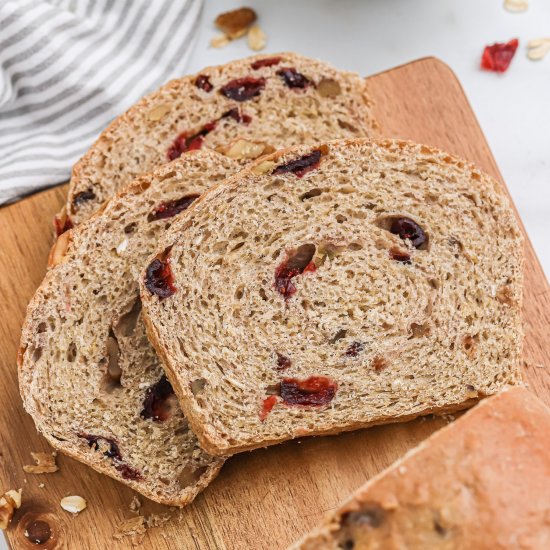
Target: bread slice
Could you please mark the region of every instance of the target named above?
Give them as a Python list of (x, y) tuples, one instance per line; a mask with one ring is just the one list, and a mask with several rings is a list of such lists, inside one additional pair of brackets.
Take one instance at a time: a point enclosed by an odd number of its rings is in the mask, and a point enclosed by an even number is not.
[(208, 187), (236, 170), (238, 163), (211, 151), (196, 151), (139, 178), (113, 199), (85, 224), (62, 234), (49, 256), (53, 265), (29, 305), (23, 328), (19, 358), (20, 389), (25, 408), (32, 416), (38, 429), (55, 448), (126, 484), (151, 499), (166, 504), (181, 506), (191, 501), (216, 475), (222, 464), (221, 460), (208, 455), (200, 449), (157, 358), (147, 339), (141, 315), (137, 278), (145, 259), (155, 248), (158, 235), (174, 221), (174, 217)]
[(505, 550), (516, 548), (539, 550), (550, 548), (549, 494), (550, 490), (550, 455), (547, 450), (550, 439), (550, 410), (526, 389), (517, 387), (489, 398), (457, 420), (434, 434), (400, 460), (361, 487), (351, 498), (330, 514), (323, 523), (290, 549), (295, 550), (370, 550), (391, 548)]
[(266, 152), (288, 146), (328, 139), (371, 135), (375, 125), (364, 81), (356, 74), (339, 71), (325, 63), (291, 53), (256, 56), (205, 69), (198, 74), (171, 81), (157, 91), (144, 98), (110, 125), (73, 169), (65, 214), (60, 215), (56, 221), (58, 232), (83, 221), (117, 190), (134, 179), (138, 175), (179, 156), (183, 151), (205, 147), (217, 150), (244, 163)]
[[(498, 183), (463, 161), (422, 145), (395, 141), (348, 140), (285, 150), (261, 159), (209, 193), (161, 240), (156, 254), (139, 281), (148, 333), (169, 372), (186, 414), (203, 447), (213, 454), (226, 455), (306, 435), (325, 434), (413, 418), (422, 414), (459, 409), (520, 380), (522, 272), (522, 240), (514, 215)], [(158, 293), (157, 287), (169, 281), (168, 293)]]

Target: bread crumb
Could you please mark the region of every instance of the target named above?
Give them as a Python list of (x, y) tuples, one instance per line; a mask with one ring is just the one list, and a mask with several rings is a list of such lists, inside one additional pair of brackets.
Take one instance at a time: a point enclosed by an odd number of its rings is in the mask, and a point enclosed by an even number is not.
[(23, 468), (24, 472), (34, 474), (54, 473), (59, 469), (56, 464), (56, 460), (57, 452), (52, 452), (51, 454), (42, 452), (31, 452), (31, 457), (35, 460), (36, 464), (34, 465), (24, 465)]
[(131, 511), (135, 513), (139, 515), (139, 511), (142, 505), (141, 501), (139, 499), (135, 494), (132, 500), (129, 505), (130, 512)]
[(39, 488), (44, 488), (45, 486), (45, 484), (44, 483), (40, 483), (39, 486)]
[(168, 522), (172, 517), (172, 515), (168, 513), (163, 514), (151, 514), (145, 517), (140, 515), (124, 520), (119, 526), (113, 536), (116, 540), (120, 540), (125, 537), (132, 537), (132, 543), (135, 547), (141, 545), (145, 536), (147, 529), (159, 527)]
[(123, 521), (118, 527), (117, 531), (113, 534), (113, 539), (120, 540), (126, 537), (133, 537), (132, 544), (137, 545), (141, 544), (144, 538), (146, 532), (146, 528), (144, 524), (145, 520), (143, 516), (137, 516)]
[(164, 514), (151, 514), (145, 518), (145, 525), (147, 529), (161, 526), (168, 522), (172, 516), (168, 512)]

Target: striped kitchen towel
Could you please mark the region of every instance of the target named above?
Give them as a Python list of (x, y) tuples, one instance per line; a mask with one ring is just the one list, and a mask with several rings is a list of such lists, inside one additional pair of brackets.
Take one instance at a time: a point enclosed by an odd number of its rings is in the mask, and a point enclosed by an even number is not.
[(25, 195), (51, 185), (68, 181), (72, 166), (94, 141), (109, 122), (145, 94), (169, 79), (181, 75), (189, 57), (202, 6), (203, 0), (0, 0), (0, 205), (12, 202)]

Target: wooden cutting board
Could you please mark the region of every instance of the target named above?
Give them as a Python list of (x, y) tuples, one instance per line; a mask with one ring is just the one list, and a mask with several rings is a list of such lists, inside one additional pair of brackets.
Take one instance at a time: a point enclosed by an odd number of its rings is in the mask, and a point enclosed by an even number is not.
[[(141, 547), (155, 549), (235, 549), (272, 550), (283, 549), (317, 523), (323, 513), (333, 508), (353, 490), (447, 422), (442, 419), (426, 418), (407, 423), (373, 428), (340, 436), (304, 439), (234, 457), (227, 462), (218, 478), (196, 501), (181, 512), (142, 499), (144, 515), (171, 512), (174, 517), (162, 527), (149, 529)], [(0, 319), (0, 390), (2, 397), (0, 412), (0, 489), (23, 488), (23, 503), (7, 533), (13, 548), (38, 548), (23, 535), (38, 518), (48, 523), (54, 535), (42, 548), (99, 549), (132, 548), (132, 539), (114, 540), (113, 534), (122, 520), (133, 516), (128, 507), (135, 493), (120, 484), (67, 457), (58, 456), (59, 473), (40, 475), (24, 474), (22, 465), (32, 463), (30, 451), (48, 451), (47, 443), (36, 433), (32, 420), (23, 410), (18, 391), (15, 360), (20, 328), (27, 303), (43, 277), (51, 236), (51, 218), (63, 202), (66, 190), (64, 186), (36, 195), (0, 211), (0, 296), (3, 304)], [(472, 161), (502, 182), (501, 176), (474, 115), (456, 77), (446, 65), (429, 57), (368, 78), (370, 92), (376, 102), (376, 114), (385, 135), (409, 139), (437, 146)], [(526, 246), (524, 327), (525, 331), (524, 363), (526, 378), (534, 392), (550, 406), (550, 289), (531, 245), (527, 239)], [(88, 508), (76, 518), (61, 509), (59, 503), (62, 497), (75, 494), (83, 496), (88, 502)]]

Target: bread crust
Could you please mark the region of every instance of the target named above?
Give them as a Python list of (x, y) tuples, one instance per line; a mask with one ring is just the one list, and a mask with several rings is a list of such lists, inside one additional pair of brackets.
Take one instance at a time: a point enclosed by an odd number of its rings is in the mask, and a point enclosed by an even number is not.
[[(473, 397), (467, 393), (461, 398), (434, 406), (426, 406), (409, 414), (400, 414), (393, 418), (381, 417), (367, 420), (355, 421), (345, 419), (340, 422), (327, 425), (300, 423), (289, 428), (286, 433), (258, 433), (257, 437), (245, 436), (241, 438), (235, 432), (227, 435), (227, 425), (214, 427), (211, 412), (199, 406), (188, 385), (190, 380), (182, 368), (181, 357), (176, 358), (173, 353), (173, 345), (168, 343), (165, 331), (161, 330), (163, 323), (159, 318), (163, 314), (166, 318), (169, 299), (160, 306), (157, 299), (146, 292), (143, 283), (143, 273), (140, 281), (142, 298), (144, 305), (144, 317), (148, 335), (163, 362), (181, 402), (202, 446), (212, 454), (219, 456), (228, 456), (237, 452), (262, 447), (305, 435), (324, 435), (357, 429), (377, 424), (412, 419), (424, 414), (439, 414), (464, 409), (476, 403), (478, 399), (491, 394), (507, 383), (513, 384), (522, 382), (519, 361), (521, 356), (522, 332), (520, 316), (523, 261), (521, 244), (522, 238), (502, 188), (499, 183), (482, 173), (473, 165), (434, 148), (397, 140), (341, 140), (325, 144), (329, 149), (336, 148), (337, 154), (349, 147), (364, 147), (375, 152), (386, 152), (391, 155), (419, 155), (422, 161), (452, 168), (468, 175), (476, 189), (482, 189), (498, 203), (513, 233), (511, 262), (513, 266), (511, 288), (514, 302), (509, 311), (509, 326), (506, 332), (510, 338), (510, 351), (514, 357), (513, 364), (501, 383), (497, 383), (493, 389), (485, 389)], [(188, 214), (161, 239), (157, 252), (173, 245), (179, 254), (179, 244), (190, 235), (189, 231), (195, 224), (194, 214), (210, 205), (223, 203), (238, 193), (238, 189), (247, 178), (255, 179), (254, 171), (266, 163), (276, 166), (281, 162), (300, 155), (314, 148), (300, 147), (284, 149), (247, 166), (244, 170), (203, 195)], [(211, 212), (213, 220), (219, 214)], [(495, 374), (500, 369), (494, 364)], [(198, 368), (195, 373), (188, 376), (197, 376)]]
[[(546, 441), (550, 438), (550, 412), (544, 404), (524, 388), (515, 386), (487, 399), (455, 421), (435, 433), (392, 465), (367, 482), (334, 511), (330, 512), (321, 524), (292, 546), (288, 550), (326, 550), (338, 548), (348, 540), (356, 550), (399, 547), (416, 548), (473, 548), (497, 550), (519, 547), (529, 549), (546, 548), (550, 542), (547, 499), (550, 480), (547, 474), (549, 463)], [(366, 518), (360, 526), (360, 517)]]

